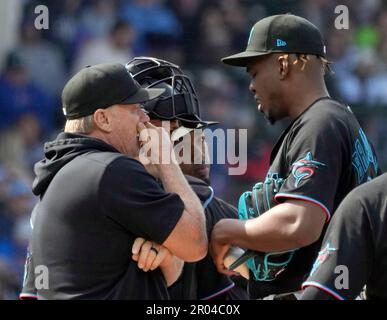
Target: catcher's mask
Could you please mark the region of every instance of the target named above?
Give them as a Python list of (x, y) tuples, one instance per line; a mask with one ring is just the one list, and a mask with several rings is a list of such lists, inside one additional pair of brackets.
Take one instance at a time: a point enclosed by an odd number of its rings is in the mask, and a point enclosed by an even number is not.
[[(229, 269), (235, 269), (240, 264), (246, 261), (248, 267), (252, 273), (255, 281), (274, 281), (278, 275), (283, 272), (293, 257), (295, 250), (283, 252), (259, 252), (251, 250), (247, 250)], [(268, 178), (263, 182), (258, 183), (253, 187), (252, 191), (246, 191), (239, 197), (238, 208), (239, 219), (243, 220), (255, 218), (264, 213), (259, 210), (260, 206), (262, 211), (269, 210), (272, 206), (272, 200), (267, 197), (271, 192), (273, 196), (278, 192), (280, 187), (283, 183), (283, 179), (274, 179)], [(268, 189), (272, 189), (270, 193)]]
[(200, 111), (199, 100), (192, 83), (189, 77), (184, 74), (180, 67), (167, 61), (151, 57), (137, 57), (126, 63), (126, 68), (136, 81), (144, 88), (162, 88), (167, 90), (158, 98), (143, 104), (145, 109), (153, 119), (169, 120), (179, 120), (184, 127), (191, 128), (203, 127), (213, 123), (200, 119)]

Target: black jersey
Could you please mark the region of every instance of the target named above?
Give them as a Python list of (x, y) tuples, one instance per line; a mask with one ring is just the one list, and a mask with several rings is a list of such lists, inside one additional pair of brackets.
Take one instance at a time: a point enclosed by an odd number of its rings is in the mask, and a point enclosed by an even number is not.
[[(350, 108), (341, 104), (330, 98), (326, 97), (317, 100), (289, 125), (279, 139), (272, 151), (267, 177), (275, 179), (282, 178), (286, 180), (275, 197), (276, 201), (280, 203), (289, 199), (297, 199), (314, 203), (323, 209), (326, 214), (326, 222), (330, 220), (332, 214), (342, 200), (354, 187), (375, 177), (380, 171), (375, 153)], [(269, 282), (263, 282), (249, 281), (249, 288), (251, 296), (257, 298), (277, 293), (281, 293), (299, 290), (302, 282), (309, 272), (312, 264), (317, 254), (323, 236), (323, 232), (319, 241), (296, 251), (292, 260), (285, 271), (278, 276), (276, 280)]]
[[(162, 244), (172, 231), (183, 213), (184, 205), (178, 194), (166, 193), (154, 178), (148, 174), (142, 164), (135, 160), (118, 153), (114, 148), (100, 140), (78, 135), (61, 133), (55, 141), (45, 145), (46, 159), (35, 166), (36, 177), (33, 189), (34, 193), (40, 196), (40, 200), (34, 210), (33, 229), (30, 245), (31, 253), (27, 258), (24, 286), (21, 296), (26, 298), (36, 296), (42, 299), (170, 299), (164, 277), (159, 269), (144, 273), (131, 258), (131, 249), (135, 238), (142, 237)], [(40, 267), (44, 267), (48, 272), (47, 287), (43, 282), (41, 288), (34, 284), (34, 279), (42, 276)]]
[(343, 201), (335, 213), (325, 235), (324, 240), (317, 258), (313, 266), (308, 279), (303, 283), (304, 293), (301, 299), (355, 299), (366, 284), (366, 299), (387, 299), (387, 173), (353, 190)]
[[(206, 257), (198, 262), (190, 263), (185, 263), (181, 279), (171, 287), (169, 289), (172, 299), (192, 299), (211, 300), (215, 299), (242, 300), (249, 299), (246, 290), (246, 285), (243, 289), (244, 282), (239, 279), (235, 280), (239, 287), (235, 286), (234, 281), (225, 275), (218, 272), (209, 252)], [(200, 179), (186, 175), (186, 179), (201, 201), (205, 210), (207, 235), (209, 240), (214, 226), (219, 220), (226, 218), (238, 219), (237, 208), (214, 196), (214, 191), (210, 186)]]

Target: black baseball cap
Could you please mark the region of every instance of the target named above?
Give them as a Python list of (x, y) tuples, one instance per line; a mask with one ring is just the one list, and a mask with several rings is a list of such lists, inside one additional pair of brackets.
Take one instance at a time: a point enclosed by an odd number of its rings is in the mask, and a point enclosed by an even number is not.
[(75, 119), (93, 114), (96, 109), (103, 108), (107, 108), (115, 104), (132, 104), (141, 103), (155, 99), (164, 93), (165, 89), (148, 89), (142, 88), (133, 78), (126, 69), (124, 65), (118, 63), (116, 64), (100, 64), (84, 68), (69, 80), (65, 86), (62, 93), (62, 102), (63, 112), (67, 120)]
[(266, 17), (257, 22), (251, 29), (246, 50), (243, 52), (223, 58), (222, 62), (230, 65), (244, 67), (252, 58), (273, 53), (295, 53), (312, 54), (325, 57), (326, 53), (326, 48), (324, 44), (322, 36), (319, 30), (316, 26), (306, 19), (292, 14), (283, 14)]

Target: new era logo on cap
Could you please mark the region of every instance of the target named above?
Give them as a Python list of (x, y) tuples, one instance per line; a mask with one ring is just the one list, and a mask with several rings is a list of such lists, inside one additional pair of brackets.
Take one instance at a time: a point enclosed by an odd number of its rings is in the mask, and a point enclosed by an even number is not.
[(283, 40), (279, 39), (277, 39), (276, 44), (277, 47), (283, 47), (287, 45), (287, 42)]

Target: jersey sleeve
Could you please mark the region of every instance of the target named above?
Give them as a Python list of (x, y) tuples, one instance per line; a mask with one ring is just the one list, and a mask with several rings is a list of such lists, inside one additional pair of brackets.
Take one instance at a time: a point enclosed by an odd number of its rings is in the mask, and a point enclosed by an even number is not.
[(35, 286), (35, 277), (33, 261), (32, 255), (28, 246), (27, 250), (27, 254), (25, 264), (24, 272), (22, 289), (20, 294), (19, 295), (19, 299), (22, 300), (36, 300), (37, 298), (37, 290)]
[(301, 286), (305, 290), (301, 299), (308, 300), (313, 299), (337, 299), (341, 300), (350, 299), (354, 299), (360, 294), (370, 275), (372, 269), (374, 250), (372, 234), (369, 220), (366, 211), (362, 202), (353, 192), (341, 203), (330, 223), (324, 238), (320, 251), (307, 280)]
[(115, 160), (107, 169), (101, 181), (100, 190), (100, 203), (106, 215), (127, 230), (137, 236), (152, 240), (158, 243), (162, 244), (173, 230), (184, 211), (184, 204), (178, 195), (174, 193), (168, 193), (163, 190), (161, 186), (145, 169), (138, 161), (128, 158), (121, 157)]
[(291, 137), (287, 142), (285, 160), (288, 165), (288, 169), (287, 176), (284, 183), (275, 198), (276, 202), (282, 202), (288, 199), (299, 199), (314, 203), (323, 209), (329, 222), (334, 206), (334, 201), (340, 178), (343, 169), (342, 164), (345, 157), (348, 159), (347, 151), (349, 146), (346, 146), (346, 131), (344, 127), (328, 119), (310, 118), (305, 119), (295, 127)]

